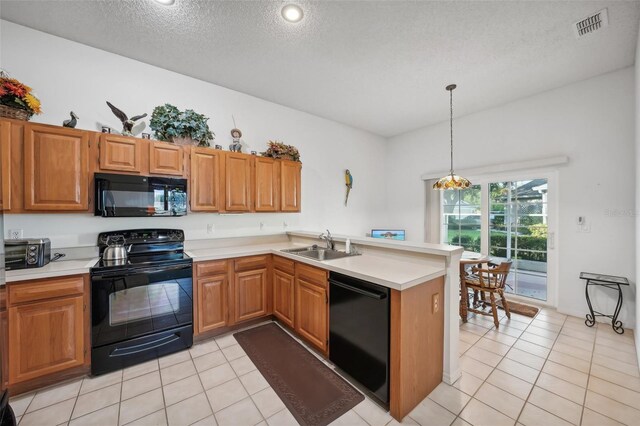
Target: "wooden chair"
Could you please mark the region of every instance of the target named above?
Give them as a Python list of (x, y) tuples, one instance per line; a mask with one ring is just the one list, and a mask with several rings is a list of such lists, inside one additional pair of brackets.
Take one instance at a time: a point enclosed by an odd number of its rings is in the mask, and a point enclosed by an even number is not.
[[(488, 264), (486, 268), (472, 267), (472, 274), (465, 277), (465, 284), (467, 288), (473, 290), (474, 294), (474, 302), (468, 311), (485, 315), (492, 315), (496, 328), (499, 327), (498, 315), (495, 294), (500, 296), (502, 305), (508, 318), (510, 318), (510, 312), (507, 300), (504, 295), (504, 289), (507, 277), (511, 267), (512, 261), (506, 261), (496, 265)], [(477, 298), (479, 292), (482, 300), (479, 303), (486, 307), (486, 302), (485, 293), (488, 293), (492, 312), (490, 313), (477, 308), (479, 304)]]

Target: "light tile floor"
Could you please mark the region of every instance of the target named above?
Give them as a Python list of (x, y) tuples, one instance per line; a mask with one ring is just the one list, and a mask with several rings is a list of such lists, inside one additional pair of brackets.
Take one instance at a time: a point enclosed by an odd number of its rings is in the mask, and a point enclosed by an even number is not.
[[(510, 320), (503, 317), (497, 331), (489, 317), (471, 315), (469, 322), (460, 326), (460, 348), (462, 377), (452, 386), (442, 383), (401, 423), (408, 425), (523, 425), (527, 426), (640, 424), (640, 379), (633, 337), (630, 329), (622, 336), (616, 334), (605, 323), (588, 329), (581, 318), (569, 317), (545, 308), (534, 319), (514, 314)], [(72, 425), (260, 425), (281, 426), (298, 424), (231, 334), (194, 345), (190, 350), (95, 378), (82, 378), (11, 399), (20, 426), (65, 424)], [(367, 398), (336, 421), (333, 425), (397, 425), (390, 415)]]

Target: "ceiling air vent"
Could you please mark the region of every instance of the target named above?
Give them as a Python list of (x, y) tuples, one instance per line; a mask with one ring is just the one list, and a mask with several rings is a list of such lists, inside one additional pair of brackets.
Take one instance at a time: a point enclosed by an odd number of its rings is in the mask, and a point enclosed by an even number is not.
[(608, 26), (608, 18), (607, 9), (605, 8), (575, 23), (573, 27), (576, 37), (580, 38), (597, 31), (602, 29)]

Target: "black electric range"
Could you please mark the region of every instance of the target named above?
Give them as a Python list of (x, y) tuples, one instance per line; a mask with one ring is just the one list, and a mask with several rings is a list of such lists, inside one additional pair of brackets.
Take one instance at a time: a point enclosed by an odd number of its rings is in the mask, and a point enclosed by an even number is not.
[(129, 257), (125, 260), (109, 261), (102, 259), (91, 269), (92, 374), (98, 375), (143, 362), (191, 347), (193, 342), (193, 312), (192, 259), (184, 253), (184, 234), (182, 230), (166, 229), (139, 229), (100, 233), (97, 239), (101, 257), (107, 247), (107, 238), (121, 237), (129, 249)]

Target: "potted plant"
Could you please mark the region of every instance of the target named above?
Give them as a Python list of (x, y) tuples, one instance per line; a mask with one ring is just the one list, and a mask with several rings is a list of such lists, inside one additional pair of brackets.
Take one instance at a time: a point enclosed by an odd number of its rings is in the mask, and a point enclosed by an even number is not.
[(150, 122), (150, 126), (158, 140), (167, 141), (181, 145), (190, 144), (209, 147), (215, 135), (211, 131), (207, 123), (209, 118), (190, 109), (181, 111), (176, 107), (170, 104), (154, 107)]
[(41, 114), (41, 104), (38, 98), (33, 94), (32, 89), (15, 79), (9, 77), (5, 72), (0, 70), (0, 116), (3, 117), (27, 121), (35, 114)]
[(268, 141), (268, 149), (260, 154), (265, 157), (269, 157), (277, 159), (283, 159), (295, 161), (300, 161), (300, 155), (298, 149), (291, 145), (287, 145), (279, 141)]

